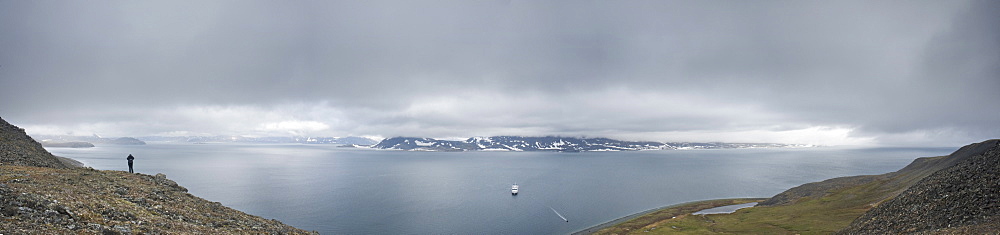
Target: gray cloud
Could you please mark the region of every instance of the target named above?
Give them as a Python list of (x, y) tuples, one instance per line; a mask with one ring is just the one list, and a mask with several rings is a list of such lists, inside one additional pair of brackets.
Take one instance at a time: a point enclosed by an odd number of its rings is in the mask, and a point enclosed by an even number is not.
[(822, 143), (955, 144), (1000, 136), (1000, 103), (1000, 35), (997, 3), (991, 1), (903, 2), (839, 1), (835, 2), (571, 1), (367, 1), (363, 2), (173, 1), (151, 2), (114, 1), (80, 2), (46, 1), (1, 1), (0, 12), (0, 115), (13, 123), (53, 132), (95, 132), (125, 135), (175, 134), (330, 135), (416, 135), (438, 137), (508, 134), (538, 135), (553, 134), (602, 136), (654, 140), (743, 140), (747, 134), (774, 141), (805, 141)]

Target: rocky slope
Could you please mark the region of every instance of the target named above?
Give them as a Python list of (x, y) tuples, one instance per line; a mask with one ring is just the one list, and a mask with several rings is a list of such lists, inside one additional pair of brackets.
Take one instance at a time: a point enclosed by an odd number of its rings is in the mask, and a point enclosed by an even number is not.
[(63, 168), (70, 167), (64, 164), (56, 157), (45, 150), (43, 146), (27, 135), (24, 130), (11, 124), (0, 118), (0, 166), (35, 166), (40, 167)]
[[(894, 198), (883, 203), (862, 215), (840, 233), (845, 234), (888, 234), (911, 233), (961, 233), (980, 234), (1000, 232), (1000, 143), (994, 140), (981, 143), (967, 150), (974, 155), (956, 161), (953, 166), (934, 172)], [(984, 150), (979, 152), (972, 150)]]
[(23, 130), (0, 120), (0, 178), (0, 234), (162, 234), (169, 233), (192, 234), (306, 234), (311, 233), (279, 222), (247, 214), (189, 194), (185, 188), (178, 185), (161, 174), (154, 176), (116, 171), (102, 171), (86, 168), (66, 166), (26, 135)]

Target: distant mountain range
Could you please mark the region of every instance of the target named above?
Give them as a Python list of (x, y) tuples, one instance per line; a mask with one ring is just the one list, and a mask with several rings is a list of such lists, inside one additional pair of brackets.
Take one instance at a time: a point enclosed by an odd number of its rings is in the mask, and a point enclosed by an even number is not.
[(138, 138), (148, 141), (185, 142), (200, 143), (291, 143), (314, 144), (327, 144), (354, 145), (358, 145), (365, 146), (377, 144), (378, 140), (362, 137), (255, 137), (233, 136), (197, 136), (175, 137), (152, 136), (140, 137)]
[(96, 146), (91, 143), (87, 142), (66, 142), (46, 141), (40, 141), (41, 145), (44, 147), (70, 148), (87, 148), (94, 147)]
[(102, 145), (146, 145), (144, 141), (131, 137), (105, 138), (97, 135), (87, 136), (52, 135), (35, 135), (31, 137), (40, 142), (47, 147), (94, 147), (93, 144)]
[(335, 144), (355, 146), (370, 146), (378, 143), (378, 140), (362, 137), (255, 137), (233, 136), (153, 136), (136, 137), (106, 138), (95, 135), (91, 136), (46, 135), (35, 135), (31, 136), (48, 147), (87, 147), (85, 146), (67, 146), (73, 144), (86, 144), (91, 143), (100, 145), (103, 144), (126, 145), (143, 145), (147, 141), (172, 142), (209, 143), (292, 143), (315, 144)]
[(601, 151), (628, 151), (651, 150), (680, 149), (720, 149), (743, 148), (777, 148), (800, 147), (813, 147), (809, 145), (764, 143), (722, 143), (716, 142), (704, 143), (678, 142), (626, 141), (604, 138), (548, 137), (495, 136), (494, 136), (492, 137), (473, 137), (463, 141), (441, 140), (429, 138), (407, 137), (395, 137), (385, 139), (371, 147), (377, 149), (386, 149), (416, 151), (543, 151), (566, 152)]
[(564, 152), (607, 151), (674, 150), (695, 149), (777, 148), (792, 148), (813, 147), (813, 145), (765, 143), (684, 142), (626, 141), (606, 138), (587, 138), (551, 136), (541, 137), (508, 136), (474, 137), (464, 140), (445, 140), (415, 137), (396, 137), (379, 140), (363, 137), (256, 137), (234, 136), (156, 136), (109, 138), (97, 136), (63, 136), (37, 135), (33, 137), (48, 147), (93, 147), (90, 143), (98, 145), (144, 145), (145, 141), (201, 143), (251, 143), (284, 144), (296, 143), (305, 144), (334, 144), (349, 147), (415, 151), (541, 151)]

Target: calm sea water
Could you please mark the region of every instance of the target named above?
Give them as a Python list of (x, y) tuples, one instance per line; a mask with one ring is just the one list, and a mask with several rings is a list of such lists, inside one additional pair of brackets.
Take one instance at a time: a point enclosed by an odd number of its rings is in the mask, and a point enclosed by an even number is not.
[[(49, 148), (56, 155), (73, 158), (93, 168), (107, 170), (127, 170), (126, 155), (134, 154), (136, 172), (149, 174), (164, 173), (197, 196), (252, 214), (279, 220), (290, 225), (327, 234), (566, 234), (650, 208), (697, 200), (742, 197), (768, 197), (800, 184), (842, 176), (885, 173), (900, 169), (917, 157), (946, 155), (958, 148), (886, 148), (852, 149), (843, 148), (765, 149), (568, 153), (518, 152), (470, 152), (454, 153), (386, 151), (338, 148), (328, 145), (275, 145), (151, 143), (144, 146), (102, 146), (87, 149)], [(520, 195), (511, 197), (509, 188), (514, 183), (520, 184)], [(558, 211), (570, 221), (565, 223), (549, 207)]]

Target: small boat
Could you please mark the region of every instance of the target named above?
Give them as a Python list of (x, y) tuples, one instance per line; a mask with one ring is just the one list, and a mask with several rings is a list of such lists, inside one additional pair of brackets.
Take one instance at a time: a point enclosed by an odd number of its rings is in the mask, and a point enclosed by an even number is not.
[(511, 191), (512, 195), (517, 195), (518, 193), (519, 186), (516, 183), (512, 185)]

